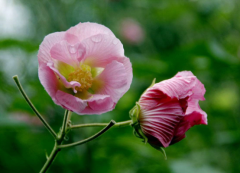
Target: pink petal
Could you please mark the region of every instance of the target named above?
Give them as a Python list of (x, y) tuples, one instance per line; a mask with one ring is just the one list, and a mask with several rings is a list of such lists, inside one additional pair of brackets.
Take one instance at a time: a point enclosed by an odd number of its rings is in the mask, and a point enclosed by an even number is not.
[(81, 114), (82, 110), (84, 110), (87, 106), (87, 102), (83, 100), (82, 100), (79, 98), (72, 95), (59, 90), (58, 90), (56, 94), (56, 100), (57, 100), (59, 105), (60, 105), (64, 108), (73, 112), (75, 112)]
[(192, 89), (195, 84), (195, 77), (173, 77), (173, 78), (166, 80), (163, 81), (154, 85), (153, 88), (160, 88), (161, 91), (166, 94), (170, 97), (173, 98), (182, 99), (192, 95)]
[(207, 114), (203, 111), (201, 109), (198, 102), (200, 101), (198, 100), (205, 100), (204, 95), (206, 91), (203, 84), (192, 74), (193, 73), (188, 71), (184, 71), (182, 72), (177, 73), (175, 77), (180, 79), (181, 78), (193, 78), (194, 80), (192, 83), (191, 87), (192, 94), (188, 99), (188, 104), (185, 115), (184, 119), (186, 122), (187, 120), (190, 125), (190, 127), (189, 128), (195, 125), (202, 124), (207, 124)]
[(133, 74), (132, 69), (132, 65), (129, 59), (129, 58), (124, 57), (120, 57), (119, 59), (118, 57), (118, 62), (120, 62), (124, 65), (127, 76), (126, 75), (127, 84), (124, 86), (123, 91), (124, 89), (124, 93), (129, 90), (130, 86), (132, 82)]
[(40, 81), (41, 83), (44, 87), (47, 92), (56, 104), (58, 104), (58, 103), (55, 97), (57, 91), (59, 87), (59, 81), (58, 81), (56, 76), (52, 70), (47, 66), (45, 64), (41, 63), (39, 66), (38, 72)]
[[(169, 144), (173, 144), (179, 141), (184, 138), (187, 130), (193, 126), (199, 124), (207, 124), (207, 114), (203, 111), (201, 109), (198, 103), (199, 100), (204, 100), (204, 96), (205, 90), (204, 86), (191, 72), (185, 71), (179, 73), (172, 78), (161, 82), (156, 84), (150, 88), (141, 96), (140, 101), (141, 109), (145, 122), (141, 122), (142, 126), (143, 132), (153, 136), (161, 142), (164, 147), (168, 146)], [(177, 101), (180, 109), (181, 107), (182, 115), (179, 111), (175, 116), (180, 122), (175, 124), (171, 121), (167, 121), (172, 124), (166, 123), (162, 116), (166, 117), (164, 112), (162, 112), (162, 103), (169, 103), (169, 98)], [(171, 115), (174, 116), (174, 110)], [(165, 124), (166, 126), (162, 125)]]
[[(195, 109), (194, 107), (194, 111), (191, 112), (191, 114), (187, 115), (186, 114), (176, 128), (173, 140), (172, 140), (171, 144), (173, 144), (185, 138), (185, 134), (192, 126), (202, 124), (207, 124), (207, 114), (199, 108), (200, 109)], [(190, 106), (191, 108), (191, 105)]]
[(85, 47), (86, 51), (86, 56), (85, 54), (86, 60), (85, 62), (91, 66), (96, 67), (104, 67), (108, 64), (114, 60), (118, 60), (120, 56), (121, 57), (124, 57), (124, 51), (122, 43), (116, 38), (112, 36), (99, 34), (86, 39), (81, 42), (84, 47)]
[(170, 101), (171, 99), (171, 97), (169, 97), (160, 90), (160, 88), (156, 88), (150, 87), (152, 88), (148, 88), (146, 92), (142, 95), (139, 102), (141, 103), (141, 107), (143, 110), (147, 110), (155, 108), (161, 103)]
[(95, 114), (101, 114), (105, 112), (109, 111), (113, 109), (115, 105), (110, 97), (111, 96), (101, 95), (91, 95), (93, 96), (86, 100), (83, 100), (70, 94), (66, 93), (62, 91), (58, 90), (56, 96), (59, 106), (60, 105), (64, 108), (69, 110), (75, 112), (80, 115)]
[(70, 45), (74, 45), (80, 42), (77, 36), (74, 35), (66, 32), (65, 35), (64, 40), (66, 40)]
[(78, 67), (80, 61), (82, 61), (84, 57), (85, 53), (85, 49), (82, 45), (78, 44), (72, 45), (68, 44), (68, 42), (64, 40), (56, 44), (52, 47), (50, 51), (51, 57), (57, 60), (61, 61), (74, 67)]
[(183, 118), (178, 125), (175, 131), (175, 132), (174, 136), (170, 144), (171, 145), (180, 141), (181, 140), (187, 136), (185, 134), (187, 130), (191, 127), (188, 121), (184, 121)]
[(74, 81), (68, 82), (64, 76), (60, 74), (60, 72), (54, 67), (54, 63), (52, 62), (48, 62), (47, 65), (52, 71), (54, 71), (61, 81), (65, 87), (66, 88), (72, 88), (75, 94), (76, 92), (77, 94), (77, 89), (76, 91), (75, 87), (79, 87), (82, 85), (78, 82)]
[(65, 36), (65, 32), (57, 32), (50, 34), (45, 37), (39, 48), (38, 57), (39, 64), (41, 63), (45, 63), (49, 61), (50, 59), (51, 61), (50, 49), (51, 51), (51, 49), (54, 45), (62, 40), (63, 40), (64, 36)]
[[(178, 124), (184, 115), (181, 107), (177, 99), (172, 99), (172, 100), (161, 102), (157, 105), (159, 106), (149, 109), (142, 109), (142, 106), (141, 108), (141, 112), (139, 120), (142, 128), (143, 133), (147, 136), (152, 136), (158, 139), (161, 144), (165, 147), (166, 147), (171, 143), (172, 139), (174, 136), (175, 128)], [(140, 103), (140, 106), (148, 104), (148, 100), (144, 99), (146, 100), (140, 100), (139, 105)]]
[(193, 77), (191, 76), (195, 77), (191, 71), (180, 71), (182, 72), (178, 72), (174, 77)]
[(188, 102), (188, 107), (186, 111), (186, 114), (184, 118), (185, 120), (190, 122), (191, 127), (195, 125), (203, 124), (207, 125), (208, 124), (207, 121), (207, 115), (200, 107), (198, 103), (198, 100), (195, 99)]
[(206, 91), (203, 84), (195, 77), (197, 76), (194, 76), (192, 72), (188, 71), (181, 71), (183, 72), (179, 72), (173, 77), (181, 78), (179, 79), (184, 78), (188, 79), (190, 78), (195, 80), (193, 81), (191, 87), (192, 85), (192, 89), (193, 95), (190, 97), (192, 98), (200, 100), (205, 100), (204, 95)]
[(87, 100), (88, 102), (88, 107), (87, 107), (80, 113), (83, 114), (100, 114), (110, 111), (115, 107), (115, 103), (113, 101), (110, 96), (104, 95), (93, 94), (91, 98)]
[(114, 37), (116, 37), (115, 36), (110, 29), (100, 24), (95, 23), (91, 23), (88, 22), (84, 23), (80, 23), (66, 31), (68, 33), (66, 34), (71, 34), (77, 36), (80, 42), (81, 41), (85, 39), (95, 35), (102, 34), (108, 35)]
[(123, 64), (116, 61), (114, 61), (109, 64), (108, 64), (104, 70), (95, 80), (103, 82), (103, 86), (97, 90), (96, 91), (97, 94), (109, 95), (115, 103), (119, 100), (126, 91), (126, 85), (129, 86), (129, 85), (127, 82), (127, 75), (126, 70)]

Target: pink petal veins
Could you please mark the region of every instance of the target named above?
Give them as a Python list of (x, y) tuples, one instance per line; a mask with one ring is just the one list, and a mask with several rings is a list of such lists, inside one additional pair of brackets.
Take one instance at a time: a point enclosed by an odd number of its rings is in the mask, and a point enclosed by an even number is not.
[(41, 64), (40, 66), (39, 64), (39, 70), (38, 68), (39, 74), (39, 78), (41, 83), (44, 87), (45, 89), (52, 98), (57, 105), (58, 103), (55, 97), (56, 93), (58, 89), (59, 82), (56, 77), (56, 76), (52, 70), (47, 66), (45, 64)]
[(110, 111), (114, 108), (115, 104), (110, 96), (106, 95), (102, 95), (94, 94), (96, 95), (91, 95), (93, 96), (89, 99), (88, 100), (88, 107), (85, 108), (82, 112), (82, 114), (94, 114), (92, 113), (100, 114), (105, 112)]
[[(123, 46), (120, 41), (116, 38), (111, 36), (99, 34), (91, 37), (82, 41), (83, 46), (86, 48), (86, 60), (85, 62), (93, 67), (104, 67), (108, 64), (112, 62), (114, 60), (118, 60), (119, 57), (123, 57), (124, 55), (124, 51)], [(113, 44), (116, 42), (113, 42), (117, 40), (117, 44)]]
[(64, 108), (69, 110), (73, 112), (79, 113), (87, 107), (87, 102), (83, 100), (82, 100), (79, 98), (72, 95), (59, 90), (58, 90), (56, 94), (56, 98), (59, 104), (60, 105)]
[(57, 43), (64, 39), (65, 32), (57, 32), (50, 34), (45, 37), (39, 48), (38, 54), (38, 58), (39, 64), (41, 63), (45, 63), (49, 61), (50, 59), (51, 61), (51, 58), (50, 51), (53, 46)]
[[(159, 102), (156, 108), (145, 109), (141, 109), (141, 112), (139, 120), (143, 131), (148, 136), (152, 136), (158, 139), (164, 147), (166, 147), (170, 144), (173, 137), (174, 136), (175, 126), (177, 126), (183, 115), (184, 117), (183, 111), (177, 99), (173, 99), (166, 102)], [(143, 101), (145, 105), (149, 102), (145, 100), (144, 101), (140, 100), (139, 105), (140, 103), (141, 106)]]
[(111, 30), (104, 26), (100, 24), (87, 22), (85, 23), (80, 23), (66, 31), (67, 34), (71, 34), (77, 36), (80, 42), (92, 36), (100, 34), (108, 35), (114, 37), (115, 37)]
[(132, 67), (132, 65), (129, 59), (130, 58), (124, 57), (119, 57), (117, 61), (123, 64), (124, 65), (126, 74), (127, 74), (126, 77), (127, 84), (125, 86), (124, 85), (122, 90), (124, 91), (124, 93), (129, 90), (132, 80), (133, 76)]
[(50, 51), (51, 57), (59, 61), (61, 61), (72, 66), (76, 68), (77, 67), (79, 66), (80, 61), (82, 61), (84, 57), (85, 53), (85, 48), (81, 45), (77, 44), (73, 45), (68, 44), (67, 41), (64, 40), (54, 45)]
[(161, 146), (167, 147), (168, 145), (173, 144), (183, 139), (187, 130), (195, 125), (202, 124), (207, 124), (207, 115), (204, 111), (203, 112), (198, 104), (199, 100), (204, 100), (205, 89), (203, 84), (190, 72), (186, 71), (177, 73), (173, 78), (158, 83), (147, 89), (145, 93), (144, 92), (139, 101), (141, 109), (139, 120), (142, 130), (149, 139), (149, 143), (153, 146), (157, 148)]
[(100, 94), (109, 95), (115, 103), (121, 98), (125, 91), (124, 88), (124, 86), (128, 84), (127, 81), (127, 74), (125, 68), (123, 64), (116, 61), (114, 61), (109, 64), (108, 64), (104, 70), (95, 80), (97, 80), (102, 81), (103, 85), (99, 90), (96, 90), (96, 93)]

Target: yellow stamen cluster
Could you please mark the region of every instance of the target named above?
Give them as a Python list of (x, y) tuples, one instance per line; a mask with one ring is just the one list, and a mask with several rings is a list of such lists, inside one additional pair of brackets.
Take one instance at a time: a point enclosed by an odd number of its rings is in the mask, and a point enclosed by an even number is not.
[(91, 67), (87, 65), (81, 64), (80, 67), (76, 68), (75, 71), (69, 74), (68, 81), (76, 81), (80, 83), (82, 85), (79, 87), (74, 88), (76, 89), (76, 90), (81, 92), (85, 90), (88, 90), (92, 85), (93, 80), (91, 72)]

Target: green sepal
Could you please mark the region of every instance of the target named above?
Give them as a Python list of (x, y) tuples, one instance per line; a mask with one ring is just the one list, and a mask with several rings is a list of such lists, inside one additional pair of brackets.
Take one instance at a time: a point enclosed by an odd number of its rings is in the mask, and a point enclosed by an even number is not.
[(142, 94), (142, 95), (146, 92), (148, 88), (150, 88), (155, 84), (156, 80), (156, 78), (154, 78), (151, 84)]
[(148, 140), (148, 139), (144, 134), (141, 129), (142, 128), (138, 128), (138, 134), (140, 134), (141, 138), (142, 138), (144, 143), (147, 144)]
[(160, 146), (159, 151), (162, 151), (160, 152), (164, 155), (164, 159), (167, 160), (167, 156), (164, 148), (162, 146), (161, 148)]
[(132, 120), (132, 124), (131, 125), (134, 129), (134, 135), (139, 138), (143, 139), (143, 142), (146, 144), (148, 140), (148, 139), (144, 134), (141, 129), (141, 127), (139, 123), (139, 119), (138, 121), (140, 112), (140, 106), (138, 102), (136, 102), (136, 105), (130, 110), (129, 115)]
[(138, 119), (140, 112), (140, 104), (139, 106), (138, 102), (136, 102), (136, 105), (130, 110), (129, 115), (132, 120), (132, 124), (130, 125), (133, 125), (137, 123), (138, 123)]
[(154, 78), (151, 84), (148, 88), (152, 87), (155, 83), (156, 82), (156, 78)]

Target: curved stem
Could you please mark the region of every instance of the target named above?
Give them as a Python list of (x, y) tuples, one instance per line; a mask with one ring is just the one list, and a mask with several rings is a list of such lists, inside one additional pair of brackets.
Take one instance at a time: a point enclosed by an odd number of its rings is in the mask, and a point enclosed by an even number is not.
[(55, 139), (57, 139), (57, 135), (53, 129), (51, 127), (41, 115), (34, 106), (28, 97), (23, 89), (21, 84), (19, 80), (17, 75), (16, 75), (14, 76), (13, 77), (13, 78), (18, 88), (25, 99), (29, 105), (32, 109), (42, 122), (50, 133)]
[(62, 126), (62, 132), (64, 133), (66, 130), (68, 118), (69, 114), (71, 114), (71, 111), (67, 110), (65, 110), (65, 112)]
[(48, 169), (54, 160), (56, 156), (61, 149), (57, 147), (57, 141), (55, 141), (55, 144), (53, 149), (50, 155), (47, 159), (47, 160), (44, 165), (40, 171), (40, 173), (45, 173)]
[(61, 143), (63, 140), (67, 132), (67, 126), (69, 119), (70, 121), (71, 114), (72, 112), (68, 110), (65, 110), (65, 112), (63, 122), (61, 129), (60, 134), (58, 137), (58, 144), (62, 144)]
[(83, 144), (92, 140), (98, 137), (104, 133), (108, 130), (113, 126), (114, 126), (115, 123), (116, 125), (115, 121), (111, 120), (109, 124), (103, 129), (99, 132), (92, 136), (86, 139), (82, 140), (78, 142), (73, 143), (64, 145), (59, 145), (58, 147), (59, 149), (71, 147)]
[(64, 138), (67, 133), (67, 124), (70, 119), (71, 114), (72, 112), (68, 110), (65, 110), (63, 121), (63, 122), (59, 135), (57, 136), (58, 138), (59, 139), (55, 140), (55, 144), (53, 149), (50, 155), (47, 159), (45, 163), (40, 172), (41, 173), (42, 173), (46, 172), (54, 160), (58, 153), (61, 149), (58, 146), (63, 142)]
[[(89, 123), (91, 124), (86, 124), (72, 125), (69, 127), (72, 129), (74, 129), (86, 127), (104, 127), (108, 125), (108, 123)], [(113, 127), (122, 127), (130, 125), (132, 122), (132, 120), (128, 120), (128, 121), (119, 122), (114, 124)]]

